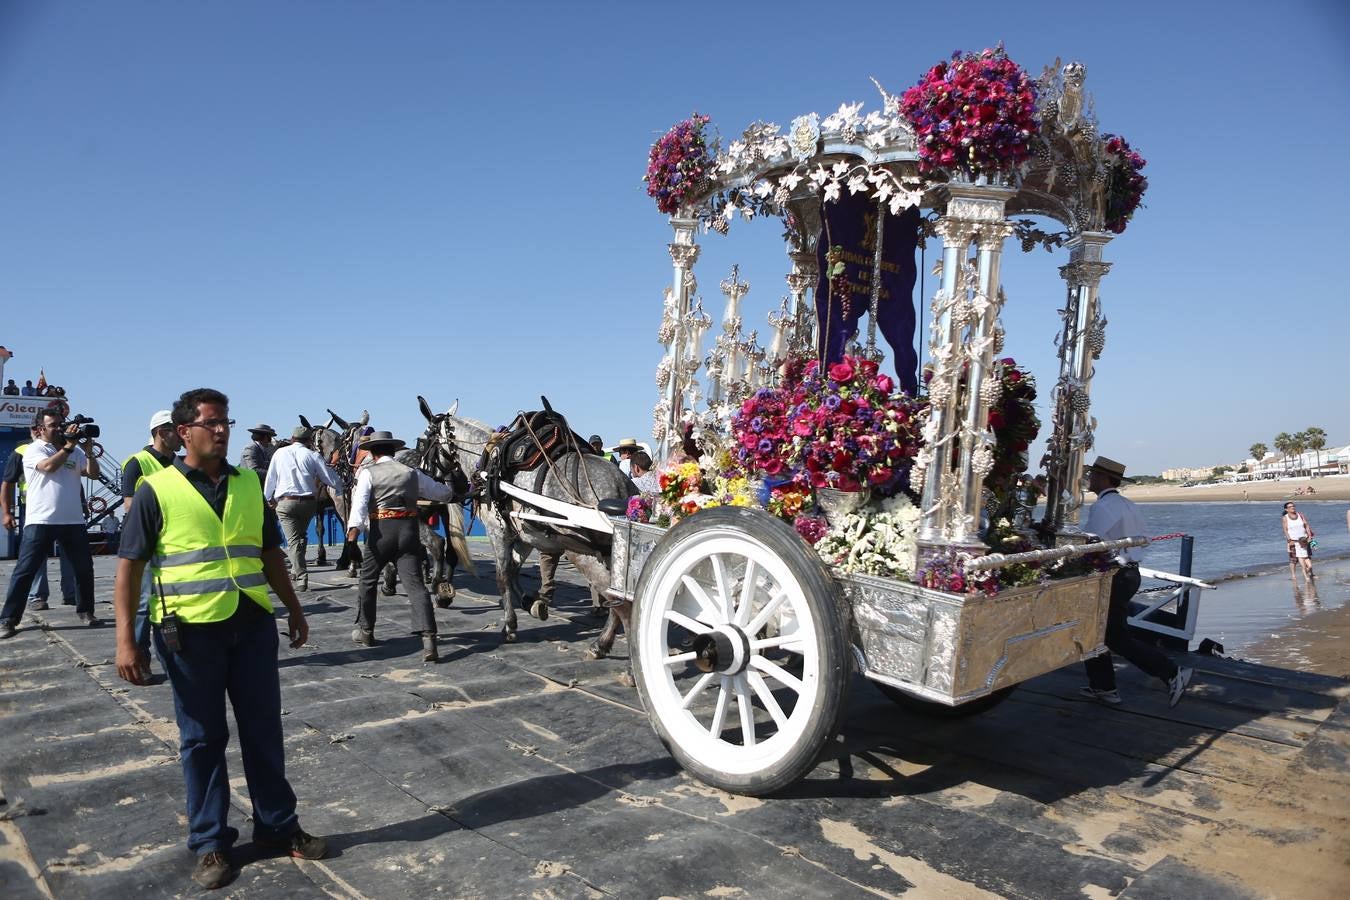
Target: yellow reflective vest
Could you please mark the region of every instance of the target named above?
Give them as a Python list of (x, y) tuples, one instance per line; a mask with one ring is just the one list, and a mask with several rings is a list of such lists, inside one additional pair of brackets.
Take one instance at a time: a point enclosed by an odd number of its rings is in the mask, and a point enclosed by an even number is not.
[(18, 500), (22, 503), (26, 503), (26, 491), (27, 485), (22, 462), (22, 458), (27, 449), (32, 445), (29, 443), (16, 445), (13, 452), (20, 457), (19, 479), (17, 487), (18, 489)]
[(241, 468), (228, 477), (227, 496), (223, 518), (217, 516), (211, 505), (174, 465), (144, 477), (161, 506), (162, 524), (151, 563), (155, 583), (149, 603), (151, 622), (160, 623), (167, 608), (184, 623), (208, 623), (226, 620), (237, 611), (240, 591), (269, 612), (273, 610), (261, 561), (264, 506), (261, 487), (256, 472)]
[(139, 488), (147, 476), (164, 468), (153, 454), (144, 449), (134, 454), (127, 462), (127, 465), (133, 459), (139, 461), (141, 474), (134, 486), (135, 490)]

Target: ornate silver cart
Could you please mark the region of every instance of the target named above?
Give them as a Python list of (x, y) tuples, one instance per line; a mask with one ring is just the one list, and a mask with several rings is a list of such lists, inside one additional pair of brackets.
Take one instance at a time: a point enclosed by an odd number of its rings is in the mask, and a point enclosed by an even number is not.
[[(1055, 63), (1034, 83), (1036, 131), (1022, 131), (1031, 153), (1018, 166), (996, 174), (921, 164), (920, 141), (896, 98), (882, 90), (883, 109), (863, 115), (860, 104), (846, 104), (829, 117), (801, 116), (786, 131), (758, 122), (707, 161), (708, 174), (695, 192), (684, 187), (672, 218), (674, 279), (666, 294), (654, 435), (667, 451), (679, 446), (686, 423), (723, 424), (751, 390), (774, 383), (784, 356), (817, 346), (818, 249), (829, 204), (859, 194), (874, 204), (875, 253), (866, 341), (852, 352), (879, 360), (876, 338), (884, 221), (906, 209), (929, 210), (925, 233), (942, 239), (941, 283), (931, 301), (929, 411), (910, 485), (922, 495), (918, 549), (911, 571), (938, 554), (956, 550), (967, 558), (967, 571), (1123, 549), (1142, 540), (1091, 544), (1078, 528), (1084, 455), (1093, 444), (1088, 387), (1105, 339), (1097, 286), (1110, 267), (1102, 252), (1134, 210), (1110, 209), (1109, 192), (1123, 165), (1120, 139), (1099, 135), (1080, 65)], [(635, 604), (630, 642), (636, 683), (654, 728), (683, 766), (715, 787), (751, 794), (772, 792), (807, 773), (837, 729), (853, 667), (900, 702), (955, 715), (991, 707), (1022, 681), (1097, 654), (1102, 647), (1111, 571), (1019, 587), (990, 596), (933, 591), (901, 579), (832, 572), (787, 523), (759, 510), (719, 507), (700, 511), (667, 530), (613, 517), (611, 593)], [(1043, 463), (1049, 487), (1043, 529), (1056, 537), (1048, 548), (1008, 558), (991, 553), (980, 537), (984, 480), (993, 463), (987, 410), (998, 394), (995, 358), (1002, 348), (1000, 259), (1004, 242), (1014, 235), (1023, 248), (1068, 249), (1060, 271), (1067, 283), (1051, 435)], [(711, 323), (697, 299), (698, 228), (725, 234), (737, 217), (780, 216), (786, 227), (790, 296), (768, 320), (774, 332), (768, 350), (742, 332), (741, 301), (749, 287), (736, 272), (720, 286), (727, 299), (722, 331), (705, 358), (702, 340)], [(1032, 215), (1056, 220), (1065, 230), (1052, 235), (1035, 227)]]

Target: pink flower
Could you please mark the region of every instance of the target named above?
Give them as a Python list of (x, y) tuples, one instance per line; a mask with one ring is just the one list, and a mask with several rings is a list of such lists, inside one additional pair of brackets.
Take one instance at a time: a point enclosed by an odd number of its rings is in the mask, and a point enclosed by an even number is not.
[(854, 376), (854, 367), (846, 360), (832, 364), (829, 368), (829, 377), (836, 382), (840, 383), (849, 381)]
[(877, 376), (875, 384), (877, 389), (884, 394), (890, 394), (894, 388), (894, 381), (888, 375), (882, 374)]

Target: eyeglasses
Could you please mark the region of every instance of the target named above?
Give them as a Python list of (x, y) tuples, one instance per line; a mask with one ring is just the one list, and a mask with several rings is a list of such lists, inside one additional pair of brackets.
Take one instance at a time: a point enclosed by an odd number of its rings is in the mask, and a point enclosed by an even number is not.
[(227, 430), (236, 424), (236, 420), (230, 419), (211, 419), (198, 422), (193, 422), (185, 423), (190, 427), (201, 427), (210, 430)]

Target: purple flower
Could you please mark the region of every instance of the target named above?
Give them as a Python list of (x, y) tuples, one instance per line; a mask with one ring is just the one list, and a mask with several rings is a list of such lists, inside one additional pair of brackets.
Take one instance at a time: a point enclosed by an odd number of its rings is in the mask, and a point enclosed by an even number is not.
[(769, 453), (773, 448), (773, 443), (769, 438), (764, 438), (759, 442), (758, 447), (759, 452), (764, 453)]
[(751, 421), (750, 425), (752, 430), (757, 433), (762, 432), (764, 425), (762, 417), (756, 416)]
[(841, 402), (839, 395), (831, 394), (825, 398), (824, 404), (828, 409), (833, 410), (837, 409)]

